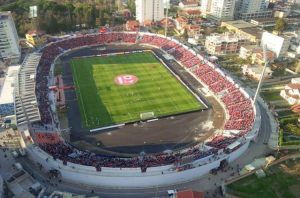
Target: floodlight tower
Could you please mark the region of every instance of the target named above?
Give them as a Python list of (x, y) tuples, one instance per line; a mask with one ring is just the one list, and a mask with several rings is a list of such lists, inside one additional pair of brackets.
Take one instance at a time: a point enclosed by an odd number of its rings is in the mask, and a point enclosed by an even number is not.
[(169, 1), (171, 0), (167, 0), (166, 7), (166, 18), (165, 31), (165, 37), (167, 37), (168, 25), (168, 17), (169, 5)]
[(31, 18), (31, 24), (33, 29), (37, 30), (39, 28), (37, 22), (38, 12), (38, 8), (35, 4), (34, 6), (30, 6), (29, 9), (30, 9), (29, 16), (30, 20)]
[(265, 71), (268, 65), (267, 50), (267, 45), (265, 44), (261, 47), (263, 47), (264, 65), (264, 66), (259, 82), (253, 99), (253, 104), (255, 104), (257, 99), (257, 97), (260, 91), (262, 83), (264, 77)]

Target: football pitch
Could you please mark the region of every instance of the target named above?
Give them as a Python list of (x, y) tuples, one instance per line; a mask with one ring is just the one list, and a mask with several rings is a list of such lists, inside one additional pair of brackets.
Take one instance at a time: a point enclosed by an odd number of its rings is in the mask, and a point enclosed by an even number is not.
[(154, 114), (154, 117), (159, 117), (199, 110), (203, 109), (204, 105), (180, 82), (171, 73), (151, 52), (144, 52), (142, 53), (136, 53), (97, 57), (74, 58), (71, 62), (74, 83), (76, 88), (76, 93), (82, 121), (83, 127), (90, 129), (124, 123), (132, 122), (141, 120), (141, 115), (149, 115)]

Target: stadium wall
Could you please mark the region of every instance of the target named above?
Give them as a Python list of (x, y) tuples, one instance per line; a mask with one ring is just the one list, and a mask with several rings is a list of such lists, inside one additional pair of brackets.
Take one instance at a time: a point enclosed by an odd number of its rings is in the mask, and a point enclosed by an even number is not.
[(64, 181), (96, 187), (97, 186), (115, 188), (115, 187), (122, 188), (135, 188), (156, 187), (177, 184), (190, 181), (198, 178), (208, 173), (211, 169), (218, 168), (222, 160), (226, 160), (230, 162), (238, 158), (247, 150), (250, 141), (248, 141), (240, 147), (240, 148), (228, 155), (222, 154), (215, 160), (194, 168), (178, 172), (172, 169), (172, 165), (158, 167), (148, 168), (146, 172), (142, 173), (140, 168), (102, 168), (101, 172), (96, 171), (95, 167), (86, 166), (70, 163), (63, 165), (63, 162), (59, 160), (53, 160), (53, 158), (39, 148), (37, 147), (31, 147), (27, 149), (28, 157), (35, 162), (41, 163), (46, 170), (56, 169), (60, 171)]

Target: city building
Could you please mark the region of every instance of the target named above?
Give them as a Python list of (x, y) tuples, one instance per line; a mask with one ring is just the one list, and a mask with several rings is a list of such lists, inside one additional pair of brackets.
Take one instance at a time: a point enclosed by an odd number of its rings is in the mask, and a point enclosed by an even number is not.
[(241, 0), (239, 3), (239, 7), (237, 10), (238, 14), (238, 18), (244, 20), (248, 21), (254, 18), (268, 18), (272, 16), (272, 11), (267, 9), (268, 5), (268, 3), (264, 0)]
[(203, 16), (207, 16), (205, 15), (208, 14), (211, 12), (212, 2), (214, 0), (202, 0), (200, 5), (200, 9)]
[(255, 25), (261, 28), (263, 28), (274, 27), (276, 23), (275, 22), (275, 18), (258, 18), (256, 19), (252, 19), (251, 18), (250, 23)]
[[(242, 69), (243, 75), (247, 76), (258, 81), (261, 77), (263, 70), (264, 67), (261, 65), (243, 65)], [(264, 75), (264, 79), (268, 79), (272, 77), (272, 75), (273, 71), (268, 67), (267, 66)]]
[(245, 60), (252, 57), (252, 54), (256, 51), (258, 51), (261, 47), (254, 45), (244, 45), (240, 47), (239, 57)]
[(282, 97), (291, 105), (298, 104), (300, 104), (300, 78), (292, 78), (290, 83), (286, 84), (283, 90), (281, 90), (280, 95)]
[(178, 13), (179, 16), (184, 17), (191, 20), (195, 21), (196, 20), (200, 20), (201, 18), (201, 11), (198, 9), (187, 9), (183, 10), (179, 10)]
[(15, 25), (14, 21), (13, 20), (11, 12), (0, 12), (0, 61), (1, 59), (8, 64), (15, 64), (19, 63), (21, 55), (21, 50), (19, 44), (19, 39)]
[(179, 31), (185, 30), (184, 29), (188, 23), (188, 19), (184, 17), (178, 17), (173, 21), (175, 21), (176, 29)]
[(211, 4), (208, 5), (211, 5), (210, 12), (210, 13), (207, 17), (214, 20), (220, 21), (224, 21), (233, 20), (234, 16), (235, 4), (235, 0), (212, 0)]
[[(251, 19), (250, 22), (251, 23), (261, 28), (263, 28), (274, 27), (276, 24), (276, 18), (272, 17), (273, 18), (263, 18), (255, 19)], [(300, 27), (300, 22), (299, 18), (286, 18), (284, 19), (288, 26), (299, 27)]]
[(5, 77), (6, 78), (0, 79), (0, 117), (4, 117), (13, 115), (15, 114), (14, 95), (17, 78), (20, 66), (9, 66), (7, 69)]
[(193, 37), (199, 35), (201, 31), (201, 27), (198, 25), (194, 25), (191, 24), (187, 25), (185, 29), (186, 29), (187, 32), (189, 37)]
[(27, 42), (36, 47), (38, 47), (44, 45), (47, 41), (47, 36), (44, 31), (32, 30), (34, 31), (30, 31), (25, 35), (26, 39)]
[(262, 36), (261, 45), (267, 47), (267, 49), (275, 53), (276, 54), (276, 58), (281, 58), (286, 55), (286, 53), (288, 50), (290, 43), (291, 37), (286, 35), (287, 36), (279, 36), (268, 32), (264, 32)]
[(229, 21), (223, 22), (221, 23), (221, 27), (225, 27), (229, 30), (245, 37), (251, 41), (251, 42), (259, 44), (262, 36), (263, 31), (260, 29), (256, 27), (256, 25), (250, 23), (243, 20), (237, 20), (233, 21)]
[(274, 13), (274, 17), (277, 18), (284, 18), (288, 16), (288, 13), (286, 12), (276, 10)]
[(136, 0), (136, 20), (137, 20), (142, 24), (144, 24), (146, 22), (154, 22), (159, 21), (164, 18), (164, 7), (163, 0)]
[(283, 2), (275, 4), (274, 8), (273, 9), (274, 12), (279, 11), (284, 13), (286, 14), (283, 14), (287, 16), (291, 14), (292, 10), (292, 6), (290, 4)]
[(20, 132), (16, 130), (10, 128), (8, 129), (0, 129), (0, 147), (2, 147), (12, 149), (24, 148), (25, 147), (25, 143)]
[(175, 28), (176, 26), (175, 21), (173, 20), (168, 20), (170, 19), (166, 20), (166, 18), (163, 18), (163, 19), (157, 22), (157, 25), (160, 27), (165, 28), (167, 22), (168, 24), (168, 28), (171, 29)]
[(294, 32), (293, 34), (295, 35), (291, 38), (290, 43), (290, 48), (289, 46), (290, 53), (294, 54), (294, 56), (295, 58), (300, 56), (300, 32)]
[(253, 28), (257, 26), (255, 25), (250, 23), (243, 20), (232, 20), (234, 21), (229, 21), (223, 22), (221, 23), (221, 27), (226, 27), (228, 30), (237, 32), (241, 30), (241, 29), (248, 28)]
[(183, 1), (182, 1), (178, 4), (181, 9), (188, 9), (195, 8), (199, 6), (199, 1), (195, 0), (185, 0)]
[[(252, 64), (258, 64), (263, 65), (265, 63), (265, 59), (263, 49), (259, 49), (254, 52), (253, 52), (251, 56)], [(266, 57), (269, 63), (273, 63), (276, 57), (275, 53), (271, 51), (267, 50), (266, 53)]]
[(227, 32), (223, 34), (214, 34), (210, 36), (207, 36), (205, 42), (205, 47), (208, 53), (212, 55), (226, 55), (239, 53), (241, 45), (247, 45), (251, 43), (248, 39), (243, 36), (236, 34)]

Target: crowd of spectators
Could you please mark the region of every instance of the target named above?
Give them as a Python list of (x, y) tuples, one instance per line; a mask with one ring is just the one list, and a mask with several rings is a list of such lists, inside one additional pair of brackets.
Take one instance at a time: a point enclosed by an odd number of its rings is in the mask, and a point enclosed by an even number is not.
[(224, 149), (242, 135), (246, 134), (251, 129), (254, 119), (254, 115), (251, 100), (244, 95), (235, 84), (219, 71), (209, 65), (190, 50), (176, 41), (167, 39), (163, 37), (151, 35), (139, 35), (136, 33), (112, 32), (108, 33), (89, 35), (83, 35), (59, 41), (54, 43), (50, 43), (42, 49), (42, 57), (37, 70), (38, 74), (36, 80), (36, 91), (42, 122), (45, 124), (51, 124), (52, 120), (50, 109), (50, 102), (48, 98), (48, 79), (51, 66), (55, 58), (60, 54), (66, 50), (72, 49), (80, 47), (104, 44), (115, 42), (133, 43), (140, 42), (138, 43), (153, 45), (166, 51), (170, 54), (187, 69), (193, 68), (192, 72), (213, 92), (217, 95), (224, 104), (227, 110), (228, 116), (223, 130), (240, 130), (241, 133), (233, 137), (217, 136), (206, 143), (211, 149), (203, 151), (197, 146), (190, 149), (182, 153), (160, 153), (153, 155), (147, 155), (134, 158), (115, 158), (100, 156), (87, 152), (82, 152), (63, 142), (54, 142), (53, 144), (45, 143), (40, 144), (41, 148), (52, 155), (56, 159), (61, 159), (64, 163), (71, 162), (95, 167), (99, 170), (102, 167), (147, 167), (160, 166), (169, 164), (178, 163), (184, 158), (189, 157), (195, 160), (204, 157), (211, 155), (216, 153), (218, 149)]
[(217, 149), (210, 149), (207, 151), (202, 151), (197, 147), (191, 148), (184, 152), (164, 153), (163, 152), (150, 155), (141, 155), (137, 157), (127, 158), (112, 157), (94, 154), (89, 152), (80, 151), (69, 145), (65, 143), (61, 142), (53, 142), (51, 145), (50, 143), (44, 144), (40, 144), (41, 148), (49, 153), (55, 160), (58, 159), (62, 160), (65, 165), (68, 162), (89, 166), (94, 166), (99, 171), (102, 167), (121, 168), (135, 168), (144, 167), (144, 168), (160, 166), (172, 164), (180, 164), (185, 158), (189, 158), (195, 160), (209, 156), (213, 156), (217, 153)]

